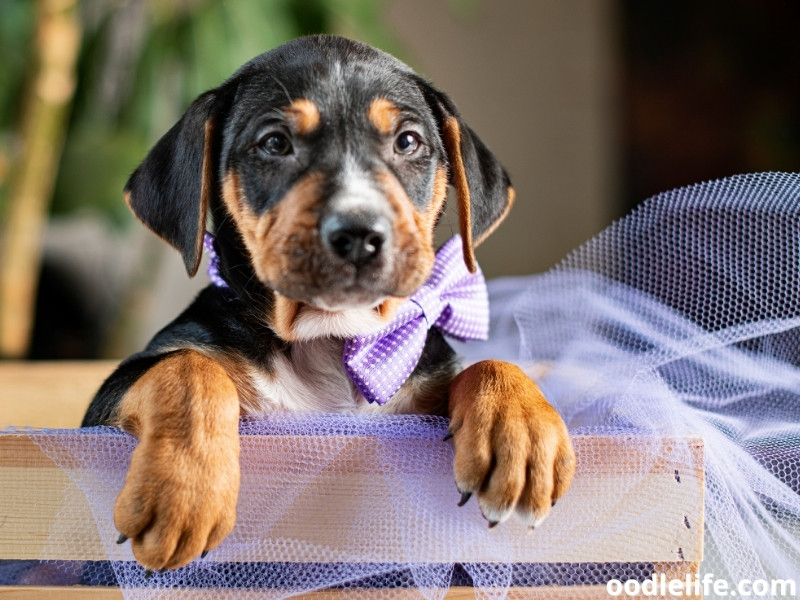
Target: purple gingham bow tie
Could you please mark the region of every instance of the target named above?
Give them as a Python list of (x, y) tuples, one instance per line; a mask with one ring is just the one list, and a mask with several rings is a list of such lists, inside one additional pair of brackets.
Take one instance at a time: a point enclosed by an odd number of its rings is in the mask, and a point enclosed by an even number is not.
[(489, 320), (489, 309), (487, 288), (480, 268), (473, 274), (469, 272), (463, 260), (461, 236), (454, 236), (437, 252), (431, 276), (424, 285), (399, 308), (393, 320), (378, 332), (346, 340), (343, 353), (343, 365), (350, 378), (369, 402), (385, 403), (393, 396), (408, 378), (416, 366), (424, 348), (428, 330), (434, 326), (447, 335), (463, 341), (470, 339), (482, 340), (488, 338)]

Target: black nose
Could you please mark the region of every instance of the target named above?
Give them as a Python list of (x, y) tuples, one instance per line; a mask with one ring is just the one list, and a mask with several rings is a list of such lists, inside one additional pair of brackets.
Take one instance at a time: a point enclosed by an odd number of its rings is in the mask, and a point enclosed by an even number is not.
[(377, 216), (358, 214), (352, 215), (332, 214), (325, 218), (321, 225), (321, 235), (326, 245), (335, 255), (357, 267), (363, 266), (379, 257), (386, 242), (389, 232), (389, 225), (385, 218)]

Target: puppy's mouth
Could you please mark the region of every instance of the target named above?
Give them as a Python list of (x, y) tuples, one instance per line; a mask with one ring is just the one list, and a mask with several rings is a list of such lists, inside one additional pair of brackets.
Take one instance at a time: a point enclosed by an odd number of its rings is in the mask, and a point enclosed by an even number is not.
[(379, 295), (360, 290), (358, 291), (346, 291), (340, 294), (330, 294), (317, 296), (307, 301), (310, 305), (328, 312), (341, 312), (349, 310), (366, 308), (369, 309), (376, 308), (391, 296), (387, 294)]
[(326, 265), (317, 272), (306, 269), (288, 270), (279, 283), (270, 285), (276, 292), (276, 303), (271, 324), (276, 333), (285, 340), (298, 341), (328, 336), (345, 337), (368, 334), (378, 330), (391, 320), (398, 306), (422, 284), (418, 277), (393, 261), (379, 269), (355, 269), (340, 265), (336, 268), (330, 264), (330, 256), (325, 256), (319, 261), (310, 261), (317, 264), (321, 262)]
[[(387, 264), (377, 264), (368, 269), (357, 269), (350, 265), (338, 265), (334, 263), (325, 266), (317, 271), (301, 270), (288, 273), (271, 287), (287, 298), (299, 302), (330, 312), (339, 312), (352, 309), (376, 308), (389, 298), (404, 298), (414, 293), (423, 282), (421, 277), (408, 272), (404, 276), (396, 273), (395, 265)], [(322, 261), (331, 259), (327, 257)]]
[(286, 298), (328, 311), (334, 312), (356, 308), (373, 308), (394, 294), (380, 287), (365, 286), (354, 282), (339, 281), (325, 285), (317, 285), (311, 282), (298, 281), (294, 277), (292, 282), (281, 282), (273, 288)]

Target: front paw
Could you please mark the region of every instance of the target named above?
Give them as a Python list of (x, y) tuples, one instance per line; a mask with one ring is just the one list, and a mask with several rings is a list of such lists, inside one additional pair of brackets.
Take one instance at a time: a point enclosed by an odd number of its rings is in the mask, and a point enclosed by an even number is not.
[(204, 445), (187, 444), (187, 440), (159, 438), (144, 436), (134, 452), (124, 486), (115, 503), (114, 520), (121, 535), (120, 541), (131, 538), (134, 557), (147, 569), (153, 570), (178, 568), (218, 545), (233, 529), (240, 478), (238, 438), (230, 440), (208, 440)]
[(451, 433), (455, 449), (454, 471), (456, 484), (462, 495), (460, 505), (476, 493), (480, 508), (491, 528), (516, 512), (529, 527), (536, 527), (543, 521), (556, 501), (565, 493), (571, 483), (575, 468), (575, 456), (564, 421), (544, 397), (536, 384), (515, 365), (498, 361), (482, 361), (469, 367), (453, 380), (450, 390)]

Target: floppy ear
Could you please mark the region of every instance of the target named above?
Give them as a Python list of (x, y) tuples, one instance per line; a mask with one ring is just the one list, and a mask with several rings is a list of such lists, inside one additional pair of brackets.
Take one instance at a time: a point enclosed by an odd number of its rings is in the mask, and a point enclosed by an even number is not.
[(470, 271), (475, 273), (476, 267), (474, 250), (495, 228), (507, 214), (514, 199), (514, 191), (507, 174), (498, 160), (474, 132), (464, 123), (452, 101), (444, 94), (427, 84), (423, 88), (438, 120), (442, 138), (448, 159), (450, 183), (454, 186), (457, 194), (460, 233), (463, 241), (464, 260)]
[(212, 191), (214, 167), (211, 152), (214, 122), (210, 115), (215, 99), (214, 92), (209, 92), (196, 99), (180, 120), (159, 140), (129, 179), (125, 187), (125, 200), (132, 212), (149, 228), (181, 253), (188, 274), (192, 276), (197, 272), (202, 254), (202, 242), (205, 229), (206, 211)]

